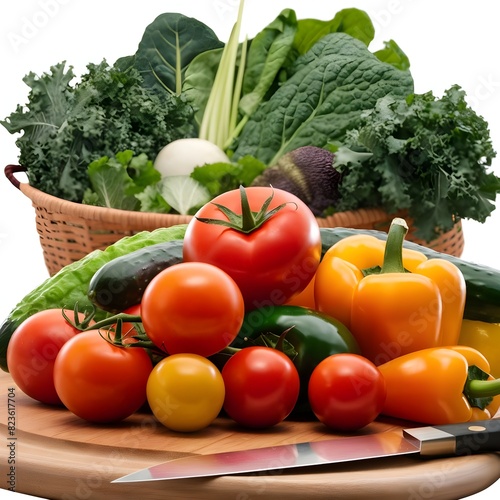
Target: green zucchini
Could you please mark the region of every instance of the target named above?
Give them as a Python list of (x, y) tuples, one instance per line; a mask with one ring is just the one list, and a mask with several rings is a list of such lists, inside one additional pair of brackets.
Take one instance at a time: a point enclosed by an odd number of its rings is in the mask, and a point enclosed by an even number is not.
[(99, 308), (112, 313), (118, 313), (130, 307), (140, 303), (142, 296), (147, 285), (158, 273), (172, 265), (182, 262), (182, 254), (183, 240), (174, 240), (145, 247), (112, 260), (103, 266), (95, 273), (90, 282), (88, 292), (88, 298)]
[[(186, 224), (165, 228), (160, 228), (153, 231), (144, 231), (131, 236), (122, 238), (104, 250), (95, 250), (83, 258), (62, 268), (59, 272), (46, 280), (24, 297), (14, 308), (0, 326), (0, 368), (8, 373), (6, 355), (10, 339), (16, 329), (25, 319), (38, 312), (49, 308), (72, 309), (78, 304), (78, 309), (82, 311), (92, 306), (87, 294), (90, 281), (99, 268), (116, 258), (146, 246), (172, 240), (182, 240), (187, 226)], [(107, 313), (103, 310), (97, 309), (96, 319), (102, 319)]]
[[(421, 252), (429, 258), (440, 258), (450, 261), (461, 270), (466, 282), (466, 301), (464, 315), (464, 319), (476, 320), (494, 323), (500, 323), (500, 270), (487, 266), (466, 261), (458, 257), (437, 251), (410, 241), (405, 241), (404, 246)], [(387, 238), (387, 233), (375, 230), (344, 228), (321, 228), (322, 248), (323, 254), (333, 245), (342, 239), (355, 234), (364, 234), (371, 235), (383, 240)]]

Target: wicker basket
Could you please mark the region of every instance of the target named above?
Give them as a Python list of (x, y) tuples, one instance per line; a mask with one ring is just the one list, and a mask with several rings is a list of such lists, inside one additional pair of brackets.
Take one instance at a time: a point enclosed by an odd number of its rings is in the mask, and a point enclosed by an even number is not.
[[(45, 262), (50, 275), (54, 274), (64, 266), (80, 259), (95, 249), (103, 249), (124, 236), (129, 236), (141, 231), (187, 223), (191, 216), (137, 212), (91, 206), (63, 200), (42, 192), (26, 183), (21, 183), (13, 174), (27, 171), (24, 167), (17, 165), (8, 165), (4, 171), (8, 180), (26, 196), (31, 200), (36, 212), (36, 227), (39, 235)], [(317, 218), (320, 227), (342, 227), (383, 230), (387, 231), (393, 216), (378, 208), (342, 212), (323, 218)], [(415, 237), (411, 225), (407, 239), (427, 246), (439, 251), (459, 256), (463, 253), (464, 239), (461, 222), (457, 221), (452, 230), (427, 243)]]

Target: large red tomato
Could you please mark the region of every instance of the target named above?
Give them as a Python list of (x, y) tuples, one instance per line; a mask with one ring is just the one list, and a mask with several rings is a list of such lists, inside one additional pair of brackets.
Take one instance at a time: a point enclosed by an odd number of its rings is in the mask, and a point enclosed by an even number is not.
[(311, 280), (319, 264), (321, 253), (321, 238), (318, 224), (312, 211), (297, 197), (283, 190), (264, 187), (251, 187), (225, 192), (201, 208), (190, 222), (184, 238), (183, 261), (196, 261), (210, 263), (222, 269), (234, 279), (243, 294), (246, 310), (267, 306), (284, 304), (293, 296), (301, 292)]

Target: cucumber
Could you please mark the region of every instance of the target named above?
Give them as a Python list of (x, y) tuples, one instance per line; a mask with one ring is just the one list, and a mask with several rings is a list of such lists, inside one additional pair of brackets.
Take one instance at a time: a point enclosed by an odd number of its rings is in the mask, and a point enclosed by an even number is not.
[(95, 273), (90, 282), (88, 290), (88, 298), (99, 308), (112, 313), (118, 313), (130, 307), (140, 303), (144, 291), (149, 282), (161, 271), (175, 264), (182, 262), (182, 254), (183, 240), (173, 240), (142, 248), (117, 258), (104, 265)]
[[(166, 228), (161, 228), (151, 231), (143, 231), (132, 236), (124, 237), (104, 250), (95, 250), (81, 259), (64, 267), (57, 273), (46, 280), (24, 297), (14, 308), (0, 326), (0, 368), (8, 373), (7, 359), (7, 350), (10, 339), (16, 329), (25, 319), (38, 312), (49, 308), (72, 309), (77, 305), (79, 310), (83, 311), (92, 305), (87, 295), (89, 284), (93, 276), (99, 268), (116, 258), (141, 248), (162, 242), (173, 240), (182, 240), (187, 226), (183, 224)], [(102, 319), (108, 313), (98, 308), (95, 319)]]
[[(458, 257), (437, 251), (410, 241), (405, 241), (404, 246), (421, 252), (429, 258), (440, 258), (450, 261), (460, 269), (466, 282), (466, 299), (464, 315), (464, 319), (477, 320), (492, 323), (500, 323), (500, 270), (487, 266), (466, 261)], [(371, 235), (383, 240), (387, 239), (387, 232), (365, 229), (339, 228), (321, 228), (322, 250), (323, 254), (333, 245), (342, 239), (357, 234), (364, 234)]]

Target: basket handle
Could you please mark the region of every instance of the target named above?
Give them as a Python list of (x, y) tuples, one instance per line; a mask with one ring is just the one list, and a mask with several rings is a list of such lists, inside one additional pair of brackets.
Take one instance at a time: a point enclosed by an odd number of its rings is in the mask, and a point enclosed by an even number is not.
[(18, 189), (20, 189), (21, 182), (13, 175), (16, 173), (23, 172), (27, 172), (27, 168), (19, 165), (7, 165), (4, 170), (5, 175), (12, 185)]

